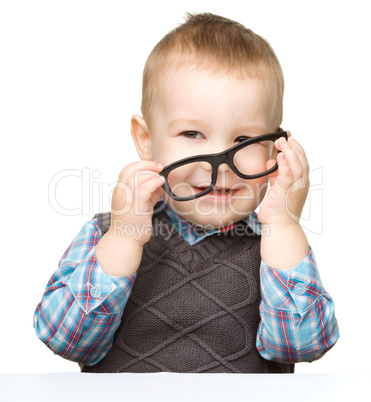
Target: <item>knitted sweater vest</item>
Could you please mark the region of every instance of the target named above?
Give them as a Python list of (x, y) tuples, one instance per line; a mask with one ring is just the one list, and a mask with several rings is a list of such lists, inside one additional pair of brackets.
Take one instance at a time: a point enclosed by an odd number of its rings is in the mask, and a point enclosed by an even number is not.
[[(260, 287), (260, 236), (254, 234), (243, 221), (229, 231), (209, 236), (193, 246), (188, 244), (162, 212), (154, 213), (152, 237), (144, 247), (142, 260), (137, 272), (137, 276), (120, 324), (115, 334), (113, 344), (107, 355), (94, 366), (80, 365), (83, 372), (135, 372), (139, 373), (156, 372), (202, 373), (273, 373), (294, 372), (294, 365), (269, 361), (262, 358), (255, 347), (259, 321)], [(96, 215), (103, 234), (109, 229), (110, 213)]]

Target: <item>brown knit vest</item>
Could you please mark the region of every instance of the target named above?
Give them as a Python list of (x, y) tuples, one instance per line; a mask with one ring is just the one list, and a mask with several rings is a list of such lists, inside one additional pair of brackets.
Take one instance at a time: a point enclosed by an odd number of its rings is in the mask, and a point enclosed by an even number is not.
[[(255, 235), (245, 223), (241, 222), (228, 232), (211, 235), (191, 247), (161, 211), (153, 216), (153, 231), (151, 239), (144, 247), (143, 256), (132, 291), (124, 311), (121, 323), (115, 334), (113, 345), (107, 355), (99, 362), (93, 366), (81, 365), (83, 372), (136, 372), (227, 373), (269, 373), (294, 372), (294, 365), (267, 361), (260, 356), (255, 345), (259, 321), (260, 287), (260, 236)], [(96, 215), (103, 234), (109, 229), (110, 213)]]

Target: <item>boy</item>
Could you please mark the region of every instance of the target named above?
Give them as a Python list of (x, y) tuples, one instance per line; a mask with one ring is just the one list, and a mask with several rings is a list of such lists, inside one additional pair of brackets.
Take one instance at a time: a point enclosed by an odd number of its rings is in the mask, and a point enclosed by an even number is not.
[[(294, 362), (317, 360), (335, 344), (339, 336), (332, 300), (322, 287), (313, 255), (299, 221), (309, 187), (309, 167), (304, 151), (298, 142), (280, 129), (282, 118), (283, 77), (278, 60), (267, 42), (238, 23), (212, 14), (188, 15), (188, 20), (161, 40), (148, 58), (143, 75), (142, 116), (132, 117), (132, 135), (141, 160), (123, 167), (113, 194), (111, 213), (99, 214), (86, 223), (63, 256), (35, 312), (34, 325), (41, 340), (57, 354), (80, 363), (83, 372), (144, 372), (163, 371), (186, 372), (294, 372)], [(200, 160), (188, 159), (176, 169), (171, 163), (200, 154)], [(223, 158), (217, 167), (207, 161)], [(258, 215), (254, 212), (266, 194)]]

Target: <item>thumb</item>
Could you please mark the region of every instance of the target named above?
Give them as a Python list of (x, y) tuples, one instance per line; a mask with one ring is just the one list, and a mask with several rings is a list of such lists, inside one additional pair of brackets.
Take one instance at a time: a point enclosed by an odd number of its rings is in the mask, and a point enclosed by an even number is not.
[[(273, 172), (274, 173), (269, 174), (269, 179), (271, 187), (272, 186), (274, 185), (277, 179), (278, 173), (278, 169)], [(268, 170), (275, 166), (277, 162), (276, 160), (272, 159), (270, 159), (266, 164), (266, 170)]]

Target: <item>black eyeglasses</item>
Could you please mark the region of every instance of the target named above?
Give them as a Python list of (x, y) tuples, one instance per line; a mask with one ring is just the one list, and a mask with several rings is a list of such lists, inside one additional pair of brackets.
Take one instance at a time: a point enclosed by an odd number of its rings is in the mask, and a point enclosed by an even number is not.
[(212, 191), (216, 183), (217, 177), (217, 173), (219, 165), (225, 163), (231, 168), (234, 173), (243, 179), (248, 180), (260, 178), (277, 170), (278, 166), (276, 159), (273, 167), (267, 169), (267, 162), (272, 159), (272, 151), (274, 147), (274, 141), (281, 137), (287, 138), (287, 133), (283, 131), (259, 136), (245, 140), (221, 153), (202, 155), (198, 155), (185, 158), (166, 166), (160, 174), (166, 179), (163, 185), (164, 190), (176, 201), (189, 201), (203, 196)]

